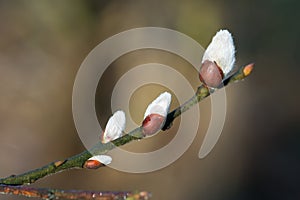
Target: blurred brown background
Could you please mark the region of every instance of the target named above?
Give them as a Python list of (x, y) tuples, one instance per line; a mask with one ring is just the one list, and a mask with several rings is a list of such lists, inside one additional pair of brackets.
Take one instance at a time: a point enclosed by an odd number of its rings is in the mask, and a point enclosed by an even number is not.
[[(39, 181), (32, 186), (69, 189), (110, 190), (144, 190), (151, 191), (154, 199), (198, 199), (213, 200), (236, 199), (300, 199), (300, 129), (299, 120), (300, 116), (298, 78), (300, 72), (296, 52), (299, 42), (300, 29), (298, 24), (300, 3), (295, 0), (249, 1), (191, 1), (86, 1), (82, 0), (66, 1), (53, 0), (37, 1), (10, 1), (0, 0), (0, 177), (21, 173), (41, 166), (49, 162), (76, 154), (84, 150), (73, 123), (71, 103), (73, 83), (79, 66), (88, 53), (103, 40), (122, 31), (137, 27), (150, 26), (164, 27), (177, 30), (193, 38), (206, 47), (217, 30), (227, 28), (233, 33), (237, 50), (237, 65), (242, 65), (253, 61), (257, 64), (253, 75), (243, 82), (227, 87), (227, 116), (224, 129), (219, 141), (211, 153), (204, 160), (199, 160), (197, 155), (206, 129), (205, 125), (200, 127), (198, 135), (192, 145), (182, 157), (171, 165), (161, 170), (145, 174), (129, 174), (106, 168), (95, 171), (81, 170), (71, 170)], [(133, 56), (133, 64), (160, 60), (174, 66), (189, 65), (175, 56), (157, 52), (146, 51)], [(112, 112), (105, 105), (109, 105), (110, 99), (100, 98), (103, 94), (96, 95), (97, 110), (105, 122)], [(208, 124), (210, 101), (205, 100), (200, 106), (203, 124)], [(139, 119), (143, 114), (146, 103), (140, 101), (140, 106), (132, 111), (133, 118)], [(103, 82), (107, 87), (108, 95), (114, 81), (120, 77), (120, 70), (111, 70), (112, 83)], [(168, 135), (159, 136), (149, 139), (150, 144), (170, 141)], [(199, 83), (196, 75), (191, 75), (191, 81), (196, 88)], [(20, 197), (10, 197), (1, 195), (0, 199), (27, 199)], [(137, 99), (146, 92), (142, 90), (135, 95)], [(173, 64), (163, 60), (169, 56)], [(123, 62), (121, 57), (113, 66)], [(155, 92), (163, 89), (154, 87)], [(177, 105), (175, 100), (171, 108)], [(149, 99), (153, 98), (154, 94), (150, 94)]]

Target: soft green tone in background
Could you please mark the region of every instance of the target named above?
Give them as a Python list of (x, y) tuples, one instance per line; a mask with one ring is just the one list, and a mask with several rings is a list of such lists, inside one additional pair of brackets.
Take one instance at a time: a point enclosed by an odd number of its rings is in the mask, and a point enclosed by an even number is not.
[[(72, 119), (71, 98), (74, 79), (79, 66), (91, 49), (110, 36), (131, 28), (147, 26), (156, 26), (174, 29), (189, 35), (205, 47), (218, 29), (227, 28), (233, 33), (237, 49), (237, 64), (242, 65), (255, 60), (256, 66), (254, 73), (242, 83), (229, 86), (226, 90), (228, 98), (228, 111), (224, 129), (219, 142), (207, 158), (199, 161), (197, 154), (208, 124), (210, 112), (210, 100), (200, 103), (201, 121), (198, 135), (191, 147), (180, 159), (168, 167), (156, 172), (144, 174), (128, 174), (105, 168), (95, 171), (81, 170), (64, 172), (37, 182), (32, 186), (41, 187), (52, 187), (66, 189), (115, 190), (147, 190), (153, 193), (153, 199), (199, 199), (212, 200), (235, 199), (295, 199), (300, 198), (298, 189), (300, 177), (299, 173), (300, 135), (299, 114), (300, 114), (298, 85), (299, 65), (296, 59), (296, 49), (299, 43), (300, 29), (298, 25), (300, 2), (293, 0), (251, 1), (85, 1), (7, 1), (1, 0), (0, 5), (0, 145), (0, 177), (23, 172), (80, 152), (84, 149), (77, 135)], [(115, 82), (121, 74), (117, 66), (121, 66), (159, 60), (175, 67), (182, 65), (184, 69), (190, 67), (183, 60), (171, 55), (160, 56), (159, 52), (147, 51), (145, 56), (138, 52), (128, 55), (131, 59), (124, 57), (114, 63), (108, 80)], [(128, 148), (140, 151), (147, 149), (158, 148), (172, 139), (172, 130), (167, 134), (162, 134), (140, 144), (131, 144)], [(96, 97), (100, 121), (105, 123), (111, 112), (105, 105), (109, 105), (110, 98), (101, 93)], [(133, 101), (138, 104), (132, 115), (139, 122), (147, 102)], [(197, 74), (183, 70), (184, 74), (189, 77), (196, 89), (198, 83)], [(0, 199), (24, 199), (26, 198), (1, 196)], [(134, 96), (139, 99), (146, 92), (141, 90)], [(149, 94), (148, 102), (152, 99), (154, 94)], [(112, 86), (108, 84), (107, 89), (108, 94)], [(175, 123), (174, 130), (179, 125)], [(106, 85), (105, 78), (102, 84)], [(177, 105), (176, 100), (173, 107)]]

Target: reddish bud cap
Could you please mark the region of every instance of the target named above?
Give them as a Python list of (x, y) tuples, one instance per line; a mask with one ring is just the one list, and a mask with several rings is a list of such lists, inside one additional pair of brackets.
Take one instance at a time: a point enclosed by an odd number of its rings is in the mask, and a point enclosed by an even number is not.
[(163, 126), (166, 118), (158, 114), (151, 114), (147, 116), (142, 123), (143, 133), (146, 136), (151, 136), (158, 132)]
[(83, 167), (89, 169), (97, 169), (103, 165), (102, 163), (97, 160), (88, 160), (85, 162)]
[(221, 68), (214, 62), (208, 61), (210, 60), (205, 60), (202, 64), (199, 74), (200, 81), (202, 82), (209, 87), (216, 88), (221, 85), (224, 75), (224, 74)]

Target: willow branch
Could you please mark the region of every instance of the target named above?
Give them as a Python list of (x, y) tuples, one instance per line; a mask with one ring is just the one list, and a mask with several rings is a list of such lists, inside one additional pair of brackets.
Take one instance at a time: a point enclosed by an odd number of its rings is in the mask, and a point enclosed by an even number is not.
[(149, 199), (151, 195), (147, 192), (120, 192), (107, 191), (103, 192), (96, 191), (74, 190), (63, 190), (43, 188), (34, 188), (23, 186), (0, 185), (0, 194), (10, 194), (29, 197), (34, 197), (47, 200), (54, 199), (68, 199), (87, 200), (89, 199), (100, 200), (144, 200)]
[[(92, 155), (104, 154), (116, 147), (121, 146), (135, 140), (139, 140), (145, 137), (142, 131), (142, 127), (138, 127), (127, 134), (111, 142), (103, 144), (104, 143), (99, 142), (93, 147), (89, 150), (87, 150), (77, 155), (71, 157), (64, 160), (53, 162), (45, 166), (19, 175), (13, 175), (6, 178), (0, 179), (0, 184), (13, 185), (17, 185), (30, 184), (43, 177), (63, 171), (67, 169), (79, 168), (83, 168), (85, 161), (89, 159)], [(207, 97), (215, 91), (211, 90), (206, 86), (202, 84), (198, 88), (194, 96), (182, 105), (170, 112), (167, 116), (166, 122), (162, 130), (165, 130), (171, 127), (173, 121), (184, 112), (188, 110), (193, 106)], [(223, 81), (223, 85), (220, 88), (224, 87), (230, 83), (242, 80), (250, 75), (254, 64), (250, 64), (239, 68), (237, 72)]]

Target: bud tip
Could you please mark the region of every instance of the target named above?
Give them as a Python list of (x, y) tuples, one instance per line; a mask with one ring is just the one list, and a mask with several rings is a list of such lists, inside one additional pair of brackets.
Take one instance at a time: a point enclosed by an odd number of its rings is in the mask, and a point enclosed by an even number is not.
[(246, 76), (250, 75), (253, 70), (254, 66), (254, 63), (252, 63), (247, 65), (246, 65), (243, 70), (244, 75)]
[(125, 129), (126, 121), (125, 113), (123, 111), (119, 110), (120, 111), (117, 111), (112, 115), (108, 121), (103, 134), (102, 138), (102, 142), (105, 143), (109, 142), (118, 138), (121, 137), (124, 130)]

